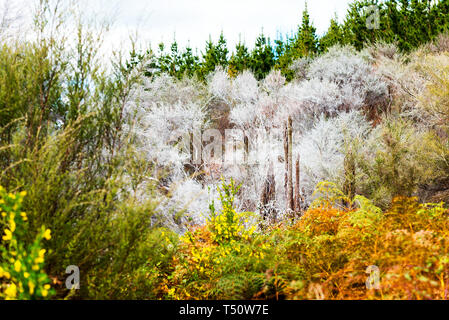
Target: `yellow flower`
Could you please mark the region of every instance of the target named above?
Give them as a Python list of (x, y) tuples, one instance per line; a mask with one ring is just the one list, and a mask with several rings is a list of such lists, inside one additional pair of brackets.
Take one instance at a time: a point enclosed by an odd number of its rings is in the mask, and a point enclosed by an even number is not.
[(40, 257), (39, 257), (35, 259), (34, 262), (35, 263), (37, 264), (45, 262), (44, 261), (44, 259)]
[(14, 264), (14, 269), (16, 272), (20, 272), (21, 268), (21, 263), (18, 259)]
[(28, 194), (27, 193), (26, 191), (22, 191), (21, 193), (20, 191), (20, 196), (24, 197)]
[(7, 297), (7, 299), (12, 299), (16, 298), (17, 292), (17, 288), (15, 284), (13, 283), (11, 283), (5, 291), (5, 293)]
[(51, 238), (51, 231), (52, 230), (49, 229), (45, 230), (43, 237), (47, 240), (50, 240)]
[(37, 271), (39, 270), (39, 266), (37, 265), (33, 265), (32, 268), (32, 270)]
[(42, 296), (45, 297), (48, 295), (48, 290), (43, 289), (42, 292)]
[(44, 262), (44, 255), (46, 251), (45, 249), (41, 249), (38, 254), (39, 255), (38, 258), (35, 259), (35, 263), (38, 264)]
[(11, 240), (12, 238), (12, 232), (10, 230), (6, 229), (4, 230), (5, 234), (2, 238), (5, 242), (6, 241)]
[(14, 299), (17, 295), (17, 285), (16, 287), (15, 283), (11, 283), (5, 291), (6, 296), (6, 300), (10, 300)]
[(28, 272), (24, 272), (24, 276), (26, 280), (30, 275)]
[(34, 293), (35, 285), (32, 281), (29, 281), (28, 284), (29, 289), (29, 293), (32, 295)]
[(16, 224), (14, 220), (12, 218), (10, 221), (10, 228), (11, 232), (14, 232), (16, 229)]
[(6, 212), (3, 212), (1, 213), (2, 217), (6, 217)]

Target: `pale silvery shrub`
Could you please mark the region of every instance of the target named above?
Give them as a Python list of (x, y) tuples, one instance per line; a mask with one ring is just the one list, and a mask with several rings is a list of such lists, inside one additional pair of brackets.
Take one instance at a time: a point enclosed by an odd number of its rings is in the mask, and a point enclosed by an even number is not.
[(256, 211), (260, 202), (261, 194), (262, 190), (270, 165), (273, 166), (273, 172), (275, 175), (276, 186), (277, 190), (276, 194), (276, 198), (273, 204), (276, 208), (280, 209), (284, 207), (285, 203), (284, 194), (280, 191), (283, 189), (284, 163), (278, 160), (283, 153), (282, 131), (272, 128), (268, 129), (260, 128), (252, 128), (244, 132), (248, 135), (249, 144), (248, 148), (249, 150), (247, 162), (238, 162), (224, 165), (223, 170), (225, 177), (234, 177), (238, 183), (242, 183), (241, 192), (237, 204), (239, 209), (247, 211)]
[[(275, 197), (270, 205), (279, 213), (285, 212), (286, 203), (284, 185), (285, 163), (283, 145), (283, 129), (288, 116), (293, 117), (294, 135), (294, 162), (297, 155), (301, 155), (301, 185), (304, 189), (306, 201), (310, 202), (312, 193), (317, 183), (323, 180), (340, 182), (343, 178), (344, 147), (352, 139), (362, 139), (371, 127), (359, 110), (371, 99), (371, 90), (382, 95), (385, 84), (366, 60), (350, 48), (331, 51), (318, 62), (304, 61), (309, 67), (308, 78), (301, 81), (294, 81), (286, 85), (285, 79), (279, 71), (273, 70), (263, 81), (258, 82), (250, 71), (245, 71), (232, 80), (224, 69), (218, 67), (207, 79), (207, 88), (195, 83), (177, 81), (166, 75), (147, 83), (145, 89), (133, 107), (137, 115), (138, 144), (142, 153), (148, 154), (149, 159), (169, 171), (169, 196), (159, 210), (171, 216), (167, 220), (174, 228), (188, 222), (201, 223), (209, 202), (206, 198), (209, 185), (215, 190), (221, 174), (226, 178), (232, 177), (243, 186), (236, 202), (238, 209), (256, 211), (260, 203), (262, 189), (271, 166), (276, 185)], [(205, 105), (219, 117), (228, 117), (233, 126), (243, 130), (249, 139), (248, 163), (240, 160), (236, 163), (204, 164), (201, 170), (211, 171), (199, 180), (188, 178), (183, 165), (188, 162), (189, 152), (181, 152), (172, 138), (207, 127)], [(184, 222), (179, 224), (172, 212), (185, 212)], [(241, 140), (237, 145), (237, 157), (243, 157), (244, 146)], [(224, 160), (231, 155), (231, 150), (225, 149)]]
[(217, 67), (213, 73), (209, 74), (207, 78), (208, 90), (212, 96), (221, 99), (227, 103), (231, 103), (232, 98), (231, 95), (231, 80), (227, 72), (221, 67)]
[(161, 178), (159, 187), (169, 190), (168, 195), (162, 199), (157, 211), (164, 225), (181, 232), (187, 223), (199, 223), (203, 221), (200, 215), (208, 206), (208, 199), (203, 197), (208, 194), (198, 182), (190, 179), (184, 168), (185, 164), (189, 163), (191, 155), (187, 144), (189, 135), (202, 130), (207, 124), (206, 111), (203, 103), (206, 96), (201, 87), (190, 80), (178, 81), (166, 75), (152, 79), (148, 79), (142, 86), (135, 89), (134, 96), (126, 106), (126, 115), (133, 121), (124, 129), (135, 137), (134, 141), (136, 150), (157, 170), (155, 174), (157, 179)]
[(285, 85), (286, 81), (285, 77), (282, 75), (280, 70), (272, 70), (266, 77), (263, 81), (262, 84), (262, 89), (266, 92), (271, 95), (279, 93), (279, 92), (283, 87)]
[(259, 92), (259, 85), (257, 80), (251, 72), (247, 70), (245, 70), (234, 79), (231, 84), (231, 96), (234, 101), (242, 103), (251, 103), (255, 102), (258, 98)]
[(326, 119), (323, 115), (312, 129), (303, 135), (300, 143), (294, 146), (294, 154), (300, 154), (301, 158), (300, 162), (301, 168), (301, 185), (305, 190), (305, 196), (307, 203), (310, 203), (312, 194), (315, 188), (318, 183), (325, 180), (341, 184), (344, 176), (344, 168), (345, 144), (350, 144), (354, 141), (359, 141), (365, 138), (369, 134), (371, 126), (360, 111), (351, 111), (348, 113), (342, 112), (337, 117)]
[(343, 99), (345, 103), (346, 110), (363, 107), (357, 101), (362, 100), (364, 105), (372, 107), (383, 104), (388, 97), (388, 88), (386, 84), (376, 72), (372, 66), (359, 54), (354, 52), (352, 48), (348, 47), (337, 47), (330, 48), (329, 52), (319, 57), (311, 63), (308, 74), (309, 79), (326, 80), (337, 84), (342, 90)]
[(146, 78), (142, 88), (145, 92), (144, 97), (146, 104), (157, 103), (162, 103), (173, 104), (179, 102), (185, 103), (192, 102), (201, 103), (201, 101), (205, 99), (206, 94), (206, 90), (201, 83), (192, 79), (186, 78), (182, 80), (178, 80), (165, 73), (158, 76), (150, 78)]
[(238, 128), (245, 129), (249, 128), (255, 125), (258, 117), (257, 112), (257, 105), (250, 103), (246, 103), (244, 104), (239, 104), (231, 109), (230, 116), (229, 116), (232, 123), (236, 125)]
[(291, 64), (289, 68), (294, 72), (295, 79), (299, 80), (303, 80), (306, 79), (311, 62), (312, 64), (313, 59), (307, 57), (305, 58), (301, 58), (296, 60)]
[(312, 80), (303, 81), (299, 83), (292, 83), (285, 86), (282, 92), (284, 99), (287, 103), (288, 110), (285, 110), (296, 120), (312, 117), (316, 117), (322, 114), (335, 115), (343, 101), (341, 99), (339, 87), (334, 83), (327, 80), (310, 79)]
[(161, 224), (174, 230), (179, 233), (185, 232), (188, 225), (203, 225), (209, 216), (209, 204), (213, 201), (217, 210), (221, 209), (217, 191), (215, 185), (211, 185), (203, 186), (198, 182), (193, 179), (185, 179), (179, 180), (173, 183), (170, 189), (170, 196), (160, 203), (155, 210), (163, 215)]
[(171, 105), (165, 103), (148, 105), (142, 104), (137, 115), (137, 119), (135, 131), (138, 141), (139, 150), (143, 153), (147, 155), (148, 160), (160, 165), (173, 171), (172, 174), (178, 176), (182, 173), (184, 163), (186, 163), (190, 155), (188, 150), (178, 148), (175, 144), (179, 140), (186, 137), (189, 133), (202, 129), (205, 123), (205, 112), (203, 107), (193, 102), (186, 104), (179, 102)]
[(373, 45), (367, 48), (367, 51), (374, 61), (380, 58), (385, 58), (393, 60), (397, 60), (400, 56), (400, 52), (398, 47), (396, 43), (389, 43), (381, 41), (378, 41)]

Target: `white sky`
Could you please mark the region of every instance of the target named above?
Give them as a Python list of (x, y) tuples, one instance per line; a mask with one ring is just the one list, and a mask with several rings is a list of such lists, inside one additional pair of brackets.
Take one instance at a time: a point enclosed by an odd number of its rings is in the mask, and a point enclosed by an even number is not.
[[(76, 0), (84, 12), (99, 18), (102, 16), (113, 17), (114, 23), (106, 41), (106, 45), (116, 47), (127, 43), (130, 33), (138, 32), (138, 38), (143, 49), (150, 44), (154, 49), (162, 41), (168, 46), (175, 36), (181, 48), (189, 43), (195, 49), (203, 50), (207, 39), (211, 36), (215, 43), (222, 30), (228, 42), (228, 48), (233, 50), (240, 37), (251, 48), (256, 38), (263, 29), (265, 35), (272, 39), (276, 38), (278, 33), (284, 35), (295, 30), (300, 23), (306, 0), (157, 0)], [(324, 33), (328, 28), (330, 20), (336, 12), (341, 22), (345, 16), (350, 0), (308, 0), (308, 6), (312, 21), (320, 34)], [(31, 10), (36, 0), (0, 0), (0, 4), (10, 3), (20, 3), (21, 8), (25, 3)], [(67, 0), (61, 0), (67, 4)]]
[[(302, 14), (305, 4), (305, 0), (178, 0), (115, 0), (115, 4), (111, 6), (111, 1), (97, 0), (90, 0), (90, 4), (95, 3), (116, 13), (116, 21), (111, 35), (116, 41), (118, 36), (123, 40), (130, 31), (139, 30), (139, 38), (150, 43), (154, 47), (162, 41), (169, 46), (175, 35), (179, 46), (183, 47), (189, 42), (192, 47), (202, 51), (209, 34), (215, 42), (222, 30), (228, 42), (228, 48), (234, 48), (240, 37), (251, 48), (255, 40), (262, 30), (273, 40), (279, 32), (284, 35), (296, 30), (301, 21)], [(345, 16), (350, 0), (308, 0), (308, 7), (312, 20), (320, 35), (327, 30), (331, 18), (336, 13), (341, 21)]]

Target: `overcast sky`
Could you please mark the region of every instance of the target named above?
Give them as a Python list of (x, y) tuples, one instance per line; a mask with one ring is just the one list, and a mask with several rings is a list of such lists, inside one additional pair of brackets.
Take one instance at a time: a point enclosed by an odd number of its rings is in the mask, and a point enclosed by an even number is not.
[[(210, 34), (215, 42), (222, 30), (228, 42), (229, 47), (234, 48), (235, 43), (241, 38), (250, 48), (263, 28), (264, 33), (274, 39), (279, 32), (284, 35), (295, 30), (300, 22), (306, 0), (189, 0), (134, 0), (120, 1), (116, 0), (112, 5), (111, 1), (97, 0), (90, 0), (89, 4), (106, 8), (116, 15), (116, 21), (111, 35), (116, 39), (125, 38), (129, 31), (139, 30), (139, 37), (145, 41), (151, 41), (153, 48), (163, 40), (166, 44), (171, 43), (175, 35), (179, 45), (183, 47), (189, 42), (192, 47), (202, 50)], [(321, 34), (327, 30), (331, 18), (336, 12), (341, 21), (343, 19), (348, 7), (349, 0), (313, 0), (308, 2), (308, 6), (313, 23)]]
[[(137, 31), (142, 47), (147, 47), (149, 42), (154, 49), (162, 41), (168, 45), (176, 36), (179, 46), (183, 47), (189, 43), (193, 48), (204, 49), (206, 40), (211, 36), (215, 42), (222, 30), (227, 40), (229, 48), (233, 49), (240, 38), (251, 48), (256, 38), (261, 32), (263, 27), (264, 34), (273, 40), (279, 33), (283, 35), (295, 31), (300, 23), (306, 0), (174, 0), (76, 0), (84, 12), (100, 18), (102, 16), (113, 17), (114, 23), (106, 42), (110, 45), (118, 45), (126, 43), (129, 38), (129, 33)], [(308, 7), (312, 20), (320, 35), (327, 30), (331, 18), (336, 12), (340, 20), (344, 18), (350, 0), (308, 0)], [(25, 7), (32, 8), (34, 0), (0, 0), (0, 5), (15, 3), (21, 8)], [(68, 0), (61, 0), (67, 4)]]

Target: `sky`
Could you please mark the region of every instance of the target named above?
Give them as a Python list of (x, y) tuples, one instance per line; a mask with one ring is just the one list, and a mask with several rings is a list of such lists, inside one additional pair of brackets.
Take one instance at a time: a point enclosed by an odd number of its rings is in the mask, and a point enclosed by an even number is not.
[[(253, 47), (256, 38), (263, 31), (265, 35), (273, 40), (280, 34), (285, 35), (296, 31), (300, 23), (306, 0), (155, 0), (60, 0), (67, 4), (71, 1), (75, 1), (86, 14), (98, 18), (105, 17), (112, 18), (113, 23), (106, 40), (106, 47), (119, 47), (129, 42), (129, 34), (136, 34), (141, 48), (146, 48), (151, 45), (155, 49), (160, 42), (164, 42), (168, 47), (175, 37), (181, 49), (188, 44), (193, 48), (202, 51), (210, 35), (215, 43), (222, 31), (228, 43), (228, 48), (233, 49), (240, 39), (249, 47)], [(323, 34), (329, 26), (330, 20), (336, 13), (341, 22), (345, 16), (350, 0), (308, 0), (308, 7), (312, 21), (317, 29), (318, 34)], [(0, 0), (0, 13), (4, 4), (21, 3), (16, 7), (34, 7), (33, 0)]]
[[(240, 38), (251, 48), (261, 31), (272, 39), (276, 38), (279, 33), (284, 35), (295, 31), (300, 23), (306, 0), (189, 0), (134, 0), (118, 1), (90, 0), (89, 4), (98, 8), (107, 9), (115, 15), (115, 23), (111, 31), (112, 41), (126, 40), (128, 33), (138, 31), (139, 39), (150, 44), (154, 48), (162, 41), (168, 45), (175, 37), (180, 47), (190, 44), (191, 47), (203, 50), (210, 35), (215, 42), (222, 31), (228, 43), (228, 47), (233, 48)], [(348, 8), (349, 0), (308, 0), (308, 7), (312, 20), (319, 34), (324, 33), (329, 26), (330, 19), (337, 13), (339, 20), (343, 19)]]

